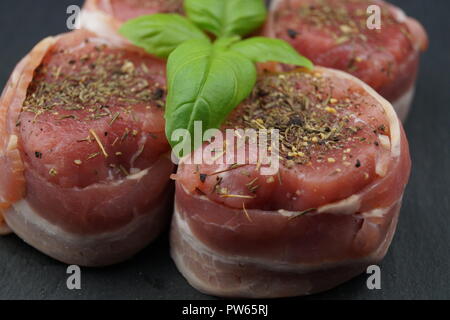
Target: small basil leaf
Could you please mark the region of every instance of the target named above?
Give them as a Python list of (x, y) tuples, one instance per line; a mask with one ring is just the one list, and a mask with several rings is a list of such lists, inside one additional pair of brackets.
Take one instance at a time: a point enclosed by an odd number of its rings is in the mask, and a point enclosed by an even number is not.
[(154, 14), (139, 17), (128, 21), (122, 25), (119, 32), (131, 42), (136, 45), (143, 48), (148, 52), (162, 58), (166, 58), (175, 48), (186, 40), (195, 39), (207, 39), (207, 36), (196, 26), (186, 18), (176, 14)]
[(313, 63), (305, 57), (300, 55), (292, 46), (283, 40), (261, 37), (253, 37), (236, 43), (231, 46), (231, 50), (238, 52), (255, 62), (270, 62), (268, 61), (278, 62), (305, 67), (309, 69), (313, 69)]
[(236, 35), (244, 36), (255, 30), (264, 23), (267, 13), (264, 0), (185, 0), (185, 10), (189, 18), (201, 28), (210, 32), (218, 37), (226, 37)]
[[(212, 44), (207, 40), (191, 40), (182, 44), (169, 56), (167, 68), (168, 88), (168, 95), (166, 105), (166, 134), (172, 146), (178, 145), (178, 141), (172, 140), (172, 133), (178, 129), (186, 129), (190, 136), (194, 138), (194, 121), (201, 121), (203, 130), (218, 128), (230, 112), (244, 99), (250, 94), (256, 82), (256, 69), (253, 62), (240, 54)], [(198, 147), (191, 142), (191, 147)]]

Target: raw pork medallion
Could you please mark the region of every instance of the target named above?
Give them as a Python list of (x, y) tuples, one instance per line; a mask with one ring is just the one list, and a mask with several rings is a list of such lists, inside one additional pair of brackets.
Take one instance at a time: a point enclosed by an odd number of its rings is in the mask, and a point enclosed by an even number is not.
[[(176, 175), (176, 198), (171, 233), (171, 254), (178, 268), (191, 285), (203, 292), (218, 296), (229, 297), (271, 298), (311, 294), (329, 289), (363, 272), (368, 265), (379, 262), (385, 255), (395, 231), (403, 194), (410, 172), (410, 161), (408, 144), (401, 125), (391, 105), (371, 88), (356, 78), (340, 71), (318, 67), (312, 72), (298, 70), (288, 73), (268, 74), (261, 77), (252, 95), (233, 112), (224, 127), (233, 129), (254, 128), (278, 129), (280, 133), (279, 143), (280, 171), (272, 176), (261, 175), (261, 164), (188, 164), (182, 161)], [(235, 159), (232, 153), (225, 158)]]
[[(311, 59), (315, 64), (348, 72), (359, 78), (371, 86), (383, 96), (392, 103), (401, 120), (405, 119), (409, 110), (414, 94), (415, 84), (419, 63), (420, 52), (426, 49), (428, 45), (427, 35), (420, 23), (414, 19), (406, 16), (402, 10), (384, 1), (370, 0), (273, 0), (270, 14), (264, 31), (265, 35), (286, 40), (302, 54)], [(367, 9), (370, 5), (378, 5), (381, 10), (381, 29), (371, 29), (367, 27), (368, 16)]]
[(96, 266), (112, 264), (128, 258), (144, 247), (158, 235), (169, 218), (168, 205), (172, 194), (169, 177), (174, 167), (168, 155), (170, 148), (165, 138), (163, 114), (165, 91), (165, 65), (132, 46), (117, 46), (87, 31), (77, 31), (41, 41), (17, 66), (3, 92), (0, 102), (0, 208), (3, 232), (7, 229), (4, 221), (23, 240), (51, 257), (70, 264)]

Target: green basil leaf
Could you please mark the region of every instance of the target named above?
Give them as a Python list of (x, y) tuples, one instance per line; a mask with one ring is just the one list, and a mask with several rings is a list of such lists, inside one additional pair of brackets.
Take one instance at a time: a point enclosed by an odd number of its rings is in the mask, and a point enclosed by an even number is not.
[[(212, 44), (209, 40), (191, 40), (182, 44), (169, 56), (167, 68), (168, 88), (168, 95), (166, 105), (166, 134), (172, 146), (178, 145), (178, 141), (172, 140), (172, 133), (178, 129), (186, 129), (192, 139), (194, 136), (194, 121), (202, 121), (202, 131), (213, 128), (218, 128), (232, 110), (250, 94), (256, 82), (256, 69), (253, 62), (240, 54)], [(191, 144), (191, 149), (199, 146)]]
[(143, 48), (148, 52), (162, 58), (166, 58), (175, 48), (186, 40), (195, 39), (208, 39), (206, 35), (196, 26), (186, 18), (176, 14), (154, 14), (139, 17), (128, 21), (122, 25), (119, 32), (131, 42), (136, 45)]
[(313, 69), (313, 63), (308, 59), (300, 54), (289, 44), (283, 40), (261, 37), (254, 37), (236, 43), (231, 46), (231, 50), (238, 52), (255, 62), (267, 62), (271, 61), (300, 66), (305, 67), (309, 69)]
[(185, 0), (185, 10), (189, 18), (201, 28), (210, 32), (218, 37), (226, 37), (236, 35), (244, 36), (255, 30), (264, 23), (267, 13), (264, 0)]

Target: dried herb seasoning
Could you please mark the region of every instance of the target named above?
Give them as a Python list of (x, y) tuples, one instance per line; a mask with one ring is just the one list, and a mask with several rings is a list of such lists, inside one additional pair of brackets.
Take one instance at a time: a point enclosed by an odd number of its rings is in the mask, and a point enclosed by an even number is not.
[[(308, 165), (313, 161), (320, 163), (326, 162), (332, 164), (349, 163), (348, 159), (352, 157), (349, 145), (372, 144), (374, 139), (368, 140), (366, 135), (361, 136), (360, 132), (364, 129), (365, 125), (361, 124), (355, 125), (353, 119), (359, 117), (358, 104), (362, 102), (357, 94), (350, 92), (344, 98), (333, 96), (333, 82), (319, 72), (304, 71), (265, 76), (261, 78), (250, 96), (227, 121), (223, 127), (227, 129), (244, 129), (249, 128), (270, 130), (275, 129), (279, 130), (279, 148), (278, 152), (282, 163), (286, 168), (293, 168), (299, 165)], [(378, 132), (386, 128), (384, 124), (368, 128)], [(250, 183), (249, 192), (256, 191)], [(262, 96), (260, 92), (268, 92)], [(272, 144), (269, 140), (267, 148)]]
[[(154, 101), (164, 99), (165, 89), (156, 84), (151, 84), (149, 80), (154, 76), (144, 63), (136, 65), (133, 61), (129, 60), (126, 52), (122, 50), (109, 48), (105, 46), (96, 46), (94, 50), (78, 57), (68, 58), (75, 55), (65, 51), (57, 53), (70, 61), (65, 66), (58, 63), (52, 63), (51, 57), (49, 63), (44, 62), (35, 72), (35, 76), (28, 89), (27, 96), (23, 105), (22, 111), (35, 113), (36, 118), (45, 113), (50, 113), (56, 116), (60, 113), (57, 120), (72, 119), (78, 119), (82, 121), (91, 121), (106, 117), (111, 117), (111, 125), (121, 116), (118, 111), (113, 114), (109, 110), (109, 104), (123, 108), (123, 114), (131, 114), (132, 106), (138, 104), (150, 104)], [(57, 57), (57, 61), (61, 61), (62, 57)]]

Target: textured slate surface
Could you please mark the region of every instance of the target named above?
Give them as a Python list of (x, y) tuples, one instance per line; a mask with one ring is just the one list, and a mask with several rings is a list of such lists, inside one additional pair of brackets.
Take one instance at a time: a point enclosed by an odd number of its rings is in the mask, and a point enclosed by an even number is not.
[[(406, 125), (413, 159), (413, 171), (406, 194), (397, 233), (390, 250), (382, 265), (382, 290), (369, 291), (365, 286), (366, 276), (361, 276), (333, 290), (307, 299), (450, 299), (450, 89), (450, 25), (448, 17), (450, 2), (446, 0), (395, 0), (408, 14), (417, 18), (426, 26), (431, 38), (431, 48), (423, 57), (414, 108)], [(130, 261), (112, 267), (100, 269), (82, 269), (82, 290), (70, 292), (66, 287), (66, 266), (45, 256), (28, 246), (15, 236), (0, 238), (0, 299), (210, 299), (189, 286), (177, 271), (169, 256), (167, 234)], [(69, 4), (81, 4), (81, 0), (1, 0), (0, 5), (0, 87), (4, 86), (15, 64), (43, 37), (65, 31), (66, 9)]]

